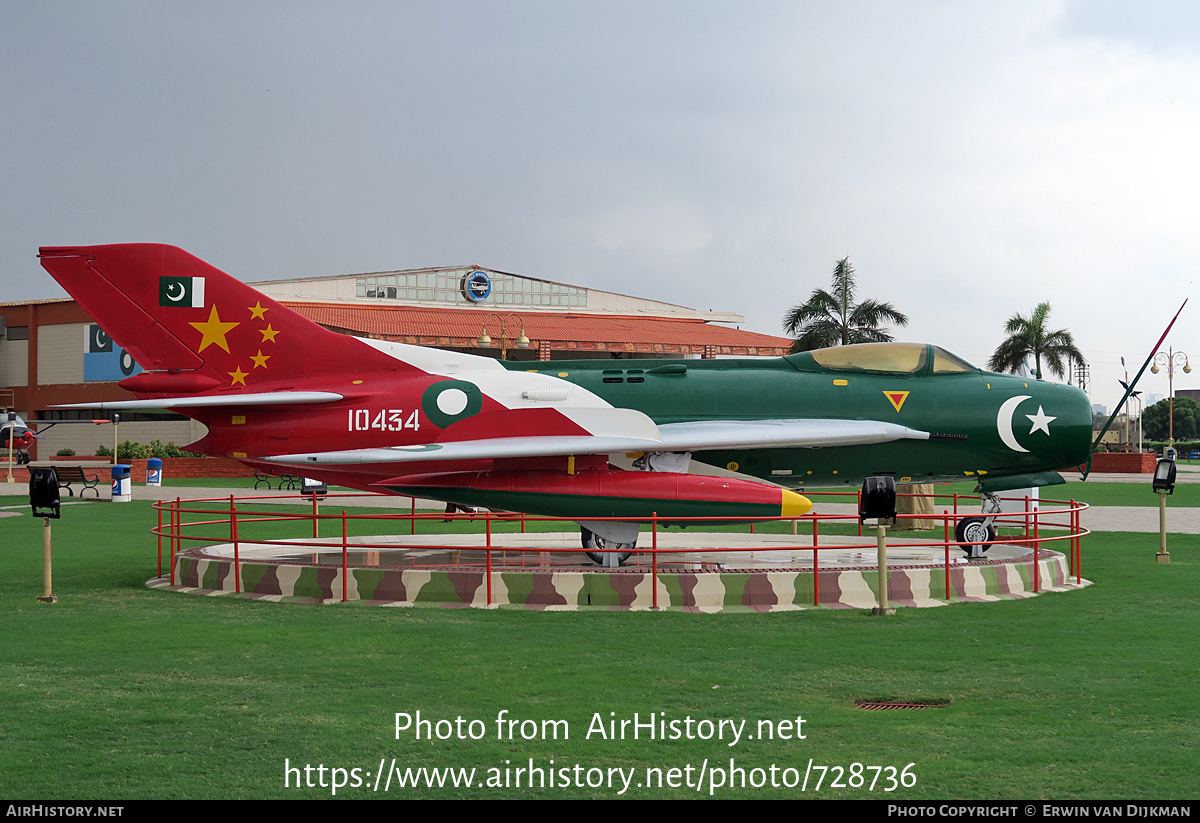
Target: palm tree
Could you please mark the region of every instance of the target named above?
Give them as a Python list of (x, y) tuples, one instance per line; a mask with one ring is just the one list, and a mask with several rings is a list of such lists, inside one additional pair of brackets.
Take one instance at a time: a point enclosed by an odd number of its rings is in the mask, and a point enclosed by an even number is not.
[(1010, 318), (1005, 327), (1005, 331), (1009, 336), (998, 346), (989, 362), (991, 371), (1015, 373), (1031, 354), (1034, 358), (1036, 378), (1042, 380), (1042, 363), (1044, 359), (1049, 372), (1061, 378), (1065, 376), (1065, 361), (1069, 358), (1081, 363), (1087, 362), (1074, 343), (1071, 333), (1066, 330), (1049, 331), (1046, 326), (1051, 307), (1047, 301), (1038, 305), (1028, 318), (1017, 314)]
[(819, 348), (857, 343), (890, 341), (894, 338), (881, 326), (886, 323), (901, 326), (907, 325), (908, 318), (890, 304), (867, 300), (856, 304), (854, 300), (855, 292), (854, 270), (846, 257), (838, 261), (833, 272), (831, 291), (816, 289), (807, 301), (790, 309), (784, 317), (784, 331), (795, 338), (791, 348), (792, 353)]

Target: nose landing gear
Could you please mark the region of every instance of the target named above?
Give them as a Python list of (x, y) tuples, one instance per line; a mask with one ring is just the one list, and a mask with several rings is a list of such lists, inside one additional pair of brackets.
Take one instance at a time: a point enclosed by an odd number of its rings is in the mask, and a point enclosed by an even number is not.
[(596, 564), (608, 567), (616, 567), (623, 564), (631, 556), (636, 545), (636, 540), (632, 542), (611, 542), (581, 526), (581, 542), (587, 556)]

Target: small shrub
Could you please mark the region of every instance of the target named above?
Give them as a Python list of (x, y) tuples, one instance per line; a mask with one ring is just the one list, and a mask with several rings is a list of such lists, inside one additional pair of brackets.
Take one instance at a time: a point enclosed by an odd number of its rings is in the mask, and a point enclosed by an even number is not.
[(56, 451), (56, 456), (65, 457), (75, 456), (76, 452), (72, 449), (68, 448), (63, 448)]
[[(122, 460), (156, 458), (191, 457), (200, 457), (204, 455), (186, 451), (171, 443), (165, 445), (156, 440), (147, 445), (124, 441), (118, 445), (117, 458)], [(104, 446), (99, 446), (95, 456), (112, 457), (112, 450)]]

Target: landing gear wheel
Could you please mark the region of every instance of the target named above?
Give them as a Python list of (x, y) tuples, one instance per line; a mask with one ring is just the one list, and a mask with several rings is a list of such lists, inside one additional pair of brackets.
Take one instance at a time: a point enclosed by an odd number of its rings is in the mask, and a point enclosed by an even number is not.
[(981, 558), (990, 546), (985, 544), (996, 539), (996, 529), (994, 524), (989, 518), (979, 517), (969, 517), (959, 521), (955, 529), (955, 540), (971, 558)]
[(604, 565), (604, 554), (616, 552), (618, 565), (622, 565), (633, 553), (632, 549), (636, 546), (636, 541), (632, 543), (609, 543), (589, 530), (581, 527), (581, 542), (584, 550), (593, 549), (597, 551), (586, 551), (587, 556), (598, 565)]
[(31, 463), (31, 458), (28, 453), (23, 452), (19, 452), (16, 457), (16, 461), (18, 465), (25, 465)]

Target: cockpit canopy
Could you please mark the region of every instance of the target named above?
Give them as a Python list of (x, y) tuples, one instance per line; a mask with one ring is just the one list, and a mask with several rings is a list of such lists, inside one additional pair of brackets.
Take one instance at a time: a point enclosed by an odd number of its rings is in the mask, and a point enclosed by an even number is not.
[[(944, 374), (977, 372), (976, 368), (960, 358), (939, 347), (917, 343), (890, 342), (856, 344), (820, 349), (790, 355), (786, 358), (798, 369), (806, 371), (821, 371), (826, 370), (875, 372), (895, 374), (916, 374), (925, 373)], [(928, 367), (932, 360), (932, 370)]]

